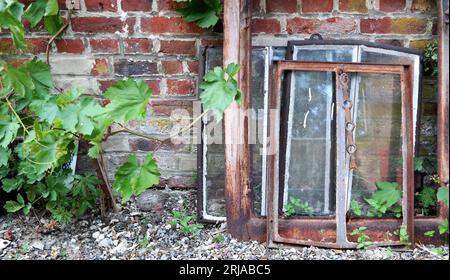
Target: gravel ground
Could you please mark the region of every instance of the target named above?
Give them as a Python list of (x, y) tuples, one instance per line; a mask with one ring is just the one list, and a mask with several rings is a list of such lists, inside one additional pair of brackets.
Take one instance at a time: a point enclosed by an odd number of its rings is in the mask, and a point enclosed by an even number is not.
[[(170, 191), (170, 195), (159, 215), (149, 212), (140, 211), (134, 199), (124, 205), (119, 213), (111, 213), (106, 217), (102, 219), (97, 211), (93, 211), (81, 219), (67, 225), (58, 225), (51, 221), (49, 217), (32, 214), (28, 216), (14, 215), (8, 215), (0, 217), (0, 259), (159, 259), (166, 260), (189, 259), (278, 259), (305, 260), (318, 259), (322, 260), (387, 259), (393, 260), (408, 259), (449, 259), (449, 251), (448, 246), (442, 247), (426, 246), (412, 250), (398, 250), (387, 248), (378, 248), (363, 250), (342, 250), (320, 249), (315, 247), (270, 249), (264, 245), (255, 241), (241, 242), (232, 238), (226, 232), (224, 224), (212, 225), (205, 226), (196, 237), (183, 235), (177, 227), (167, 224), (171, 217), (171, 210), (176, 209), (194, 213), (193, 208), (195, 204), (194, 193), (183, 191)], [(191, 209), (186, 209), (190, 205)]]

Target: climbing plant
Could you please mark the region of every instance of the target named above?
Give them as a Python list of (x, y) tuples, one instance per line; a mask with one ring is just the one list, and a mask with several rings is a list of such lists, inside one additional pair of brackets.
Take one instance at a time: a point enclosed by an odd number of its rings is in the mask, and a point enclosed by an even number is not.
[[(103, 95), (107, 99), (101, 102), (76, 87), (63, 91), (55, 89), (49, 65), (36, 57), (18, 66), (4, 60), (0, 60), (0, 185), (4, 192), (15, 194), (15, 199), (7, 201), (4, 207), (8, 212), (22, 211), (27, 215), (36, 204), (41, 204), (52, 214), (53, 218), (61, 222), (65, 222), (84, 214), (87, 209), (94, 207), (100, 193), (97, 186), (109, 184), (104, 173), (102, 150), (102, 143), (111, 135), (122, 132), (131, 133), (146, 138), (152, 137), (129, 129), (125, 125), (130, 121), (141, 121), (146, 119), (146, 109), (153, 92), (143, 80), (120, 80), (106, 90)], [(26, 49), (25, 29), (22, 23), (22, 17), (27, 18), (33, 26), (43, 19), (46, 30), (52, 34), (61, 34), (64, 28), (61, 23), (57, 0), (37, 0), (32, 2), (24, 12), (24, 5), (15, 0), (0, 0), (0, 27), (9, 31), (16, 49), (22, 50)], [(116, 171), (113, 189), (126, 201), (133, 195), (138, 194), (159, 183), (160, 175), (157, 163), (150, 152), (141, 164), (136, 155), (132, 154)], [(211, 110), (219, 117), (233, 100), (240, 101), (240, 94), (234, 77), (239, 70), (239, 65), (231, 64), (224, 69), (217, 67), (206, 75), (205, 81), (200, 87), (205, 91), (200, 95), (205, 109), (204, 114)], [(88, 155), (99, 164), (99, 176), (74, 174), (67, 166), (75, 152), (77, 144), (82, 140), (89, 144)], [(122, 129), (110, 131), (113, 125)], [(190, 129), (191, 124), (182, 130)], [(229, 76), (225, 80), (225, 72)]]
[(186, 22), (196, 22), (197, 26), (203, 28), (207, 28), (215, 26), (218, 22), (221, 14), (223, 10), (223, 6), (220, 0), (173, 0), (178, 3), (183, 3), (182, 7), (178, 8), (177, 11), (183, 17)]

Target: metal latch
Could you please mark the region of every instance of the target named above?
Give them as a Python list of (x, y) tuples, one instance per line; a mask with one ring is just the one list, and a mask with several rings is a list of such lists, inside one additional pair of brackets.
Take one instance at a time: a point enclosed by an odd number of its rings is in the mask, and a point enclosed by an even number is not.
[(66, 0), (66, 5), (67, 9), (72, 10), (80, 10), (80, 0)]

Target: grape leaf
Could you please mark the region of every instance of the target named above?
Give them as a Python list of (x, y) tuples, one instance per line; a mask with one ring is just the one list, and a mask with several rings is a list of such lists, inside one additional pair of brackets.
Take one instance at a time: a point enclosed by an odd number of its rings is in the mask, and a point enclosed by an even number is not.
[(143, 166), (139, 164), (136, 155), (133, 154), (129, 155), (128, 160), (124, 164), (120, 166), (115, 175), (114, 189), (121, 194), (123, 202), (127, 201), (132, 195), (136, 195), (142, 193), (147, 189), (159, 183), (160, 175), (156, 161), (153, 159), (153, 155), (151, 153), (146, 156)]
[(401, 192), (397, 183), (393, 182), (377, 182), (376, 185), (378, 189), (373, 195), (373, 199), (377, 201), (381, 202), (384, 207), (389, 208), (401, 200), (402, 196), (402, 192)]
[(197, 22), (197, 25), (202, 28), (208, 28), (217, 24), (220, 15), (223, 9), (223, 7), (220, 0), (193, 0), (189, 1), (176, 1), (180, 3), (183, 2), (187, 3), (186, 5), (177, 9), (177, 12), (182, 15), (182, 16), (186, 22)]
[(92, 97), (83, 97), (76, 103), (65, 106), (58, 114), (58, 120), (61, 124), (61, 127), (69, 131), (74, 133), (79, 132), (84, 135), (89, 135), (93, 132), (94, 128), (94, 118), (102, 108), (100, 106)]
[[(224, 111), (234, 100), (239, 101), (241, 94), (237, 85), (237, 81), (233, 78), (239, 70), (239, 65), (235, 64), (231, 64), (227, 66), (226, 71), (225, 71), (220, 67), (216, 67), (208, 72), (204, 77), (204, 80), (200, 86), (203, 91), (200, 96), (201, 101), (205, 110), (212, 110), (215, 115), (217, 123), (222, 119)], [(228, 79), (225, 79), (225, 73), (228, 75)]]
[(6, 64), (4, 68), (4, 71), (2, 76), (4, 88), (12, 90), (19, 96), (24, 97), (27, 89), (34, 89), (35, 87), (33, 81), (27, 71), (25, 67), (16, 68)]
[(103, 114), (113, 122), (122, 123), (134, 120), (143, 120), (146, 115), (146, 107), (149, 101), (152, 91), (144, 81), (140, 80), (121, 80), (109, 88), (104, 94), (105, 97), (111, 101), (104, 109)]
[(445, 187), (440, 187), (437, 192), (437, 197), (438, 201), (443, 202), (448, 208), (449, 204), (449, 187), (447, 186)]
[(2, 28), (9, 29), (15, 46), (20, 49), (24, 49), (26, 47), (25, 34), (25, 29), (21, 22), (21, 18), (23, 11), (24, 5), (15, 1), (10, 1), (0, 0), (0, 29)]
[(7, 147), (16, 137), (18, 130), (20, 126), (16, 119), (8, 113), (8, 107), (4, 104), (0, 104), (0, 147), (7, 148)]
[(47, 0), (37, 0), (33, 2), (32, 2), (26, 10), (24, 15), (26, 19), (30, 22), (31, 26), (34, 27), (39, 23), (45, 14), (46, 10), (47, 2)]
[(8, 164), (9, 158), (11, 154), (11, 151), (8, 149), (4, 147), (0, 146), (0, 167), (9, 165)]
[(425, 186), (417, 196), (418, 201), (421, 203), (424, 208), (428, 208), (431, 206), (436, 204), (436, 191), (434, 188), (427, 186)]
[(23, 198), (19, 193), (17, 196), (17, 201), (7, 201), (4, 206), (4, 207), (8, 212), (13, 213), (18, 211), (25, 207), (25, 203)]
[(12, 191), (16, 191), (16, 190), (20, 189), (21, 186), (23, 182), (23, 179), (19, 177), (17, 178), (6, 178), (1, 181), (3, 190), (8, 193)]

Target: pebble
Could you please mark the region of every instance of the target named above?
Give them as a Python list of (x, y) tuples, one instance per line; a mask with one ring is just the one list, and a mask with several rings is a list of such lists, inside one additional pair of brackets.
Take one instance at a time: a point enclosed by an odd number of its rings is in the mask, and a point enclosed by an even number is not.
[[(87, 259), (91, 260), (114, 259), (217, 259), (237, 259), (266, 260), (271, 259), (290, 260), (381, 259), (406, 260), (417, 259), (448, 259), (449, 251), (447, 246), (437, 247), (443, 252), (442, 256), (430, 252), (435, 250), (435, 246), (427, 245), (425, 249), (417, 248), (406, 252), (380, 248), (372, 248), (365, 250), (336, 250), (311, 247), (294, 248), (290, 247), (276, 249), (267, 247), (255, 241), (239, 241), (233, 238), (227, 233), (225, 224), (205, 225), (198, 236), (187, 236), (181, 233), (179, 227), (169, 226), (168, 221), (172, 219), (171, 210), (165, 209), (157, 223), (152, 217), (152, 212), (141, 212), (137, 206), (135, 200), (131, 199), (127, 204), (122, 205), (121, 212), (108, 214), (104, 223), (97, 210), (87, 214), (81, 221), (66, 225), (50, 235), (43, 236), (32, 230), (39, 221), (30, 215), (25, 219), (14, 215), (0, 216), (0, 224), (10, 224), (15, 226), (10, 229), (14, 237), (13, 241), (7, 240), (0, 235), (0, 259)], [(167, 202), (176, 210), (195, 214), (191, 201), (195, 201), (195, 191), (190, 196), (180, 197), (183, 193), (190, 192), (167, 191), (171, 195), (176, 194), (176, 197), (169, 196)], [(183, 199), (185, 204), (177, 206), (176, 202)], [(29, 250), (25, 250), (24, 244), (28, 244)], [(185, 209), (183, 205), (188, 205), (191, 209)], [(217, 237), (220, 232), (220, 241)]]

